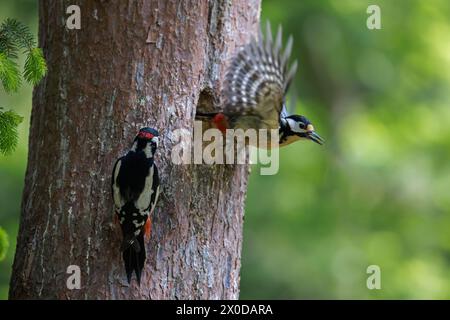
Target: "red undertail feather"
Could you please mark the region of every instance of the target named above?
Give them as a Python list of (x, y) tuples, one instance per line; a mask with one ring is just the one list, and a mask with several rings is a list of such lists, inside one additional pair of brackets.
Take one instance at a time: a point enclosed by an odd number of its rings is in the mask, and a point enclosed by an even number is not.
[(219, 129), (224, 135), (228, 126), (228, 122), (226, 117), (223, 113), (219, 113), (215, 115), (212, 121), (218, 130)]
[(150, 217), (148, 217), (144, 227), (145, 229), (145, 235), (147, 238), (148, 239), (150, 238), (152, 225)]

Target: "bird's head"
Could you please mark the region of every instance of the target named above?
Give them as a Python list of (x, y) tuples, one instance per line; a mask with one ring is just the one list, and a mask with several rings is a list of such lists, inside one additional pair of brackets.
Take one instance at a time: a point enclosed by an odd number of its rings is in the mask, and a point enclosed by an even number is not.
[(286, 132), (286, 136), (287, 138), (284, 144), (288, 144), (298, 140), (305, 139), (313, 141), (321, 145), (324, 143), (324, 140), (315, 132), (314, 127), (310, 121), (305, 117), (301, 115), (291, 115), (282, 119)]
[(159, 134), (157, 130), (149, 127), (146, 127), (139, 130), (139, 132), (134, 140), (133, 149), (135, 151), (144, 151), (148, 157), (152, 157), (154, 154), (158, 145), (158, 140)]

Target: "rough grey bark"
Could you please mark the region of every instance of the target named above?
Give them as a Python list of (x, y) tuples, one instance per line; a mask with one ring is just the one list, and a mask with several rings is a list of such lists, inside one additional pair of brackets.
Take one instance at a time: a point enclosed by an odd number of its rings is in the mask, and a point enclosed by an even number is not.
[[(171, 162), (170, 152), (176, 143), (171, 131), (182, 128), (192, 131), (197, 104), (211, 109), (211, 104), (217, 104), (227, 62), (241, 45), (249, 41), (258, 28), (260, 5), (259, 0), (182, 1), (178, 0), (91, 1), (43, 0), (40, 4), (39, 36), (49, 67), (48, 75), (34, 92), (27, 168), (18, 241), (10, 289), (10, 298), (111, 299), (238, 299), (244, 199), (247, 185), (248, 167), (244, 165), (176, 165)], [(147, 245), (147, 259), (141, 288), (134, 281), (128, 286), (119, 250), (120, 230), (113, 222), (113, 211), (110, 190), (110, 176), (115, 159), (127, 150), (138, 129), (143, 126), (157, 127), (162, 137), (156, 158), (164, 193), (154, 215), (152, 236)], [(81, 30), (68, 30), (63, 26), (66, 8), (74, 3), (81, 6)], [(66, 285), (68, 265), (79, 265), (82, 273), (80, 290), (68, 290)]]

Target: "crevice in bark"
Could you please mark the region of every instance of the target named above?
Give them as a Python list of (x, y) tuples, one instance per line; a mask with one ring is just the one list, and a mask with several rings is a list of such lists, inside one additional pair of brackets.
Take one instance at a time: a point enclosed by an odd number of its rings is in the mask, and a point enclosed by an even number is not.
[(196, 114), (199, 113), (206, 113), (211, 112), (218, 111), (215, 102), (217, 99), (214, 98), (214, 93), (212, 89), (210, 88), (206, 88), (201, 91), (199, 97), (196, 109)]

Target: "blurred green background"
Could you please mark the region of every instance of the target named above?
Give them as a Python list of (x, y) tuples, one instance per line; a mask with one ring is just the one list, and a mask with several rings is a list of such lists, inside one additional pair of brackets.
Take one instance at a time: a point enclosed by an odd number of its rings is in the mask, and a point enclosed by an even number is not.
[[(294, 85), (298, 97), (297, 112), (307, 116), (326, 140), (326, 145), (321, 147), (312, 143), (297, 143), (280, 150), (280, 172), (273, 176), (260, 176), (258, 168), (254, 166), (247, 197), (241, 277), (241, 298), (340, 299), (350, 298), (425, 299), (450, 298), (450, 25), (450, 2), (445, 0), (399, 0), (395, 1), (337, 0), (263, 0), (262, 21), (269, 19), (274, 26), (281, 23), (285, 33), (294, 35), (294, 55), (299, 61), (299, 69)], [(11, 157), (0, 156), (0, 225), (9, 233), (11, 246), (6, 259), (0, 263), (0, 298), (6, 298), (15, 245), (26, 161), (29, 117), (31, 106), (31, 87), (24, 86), (17, 95), (7, 96), (0, 91), (0, 105), (12, 108), (26, 118), (20, 128), (20, 147)], [(0, 22), (7, 17), (17, 18), (37, 31), (37, 5), (34, 0), (19, 0), (0, 3)], [(370, 3), (381, 6), (382, 30), (368, 30), (366, 9)], [(381, 267), (381, 290), (368, 290), (366, 286), (366, 268), (373, 264)]]

